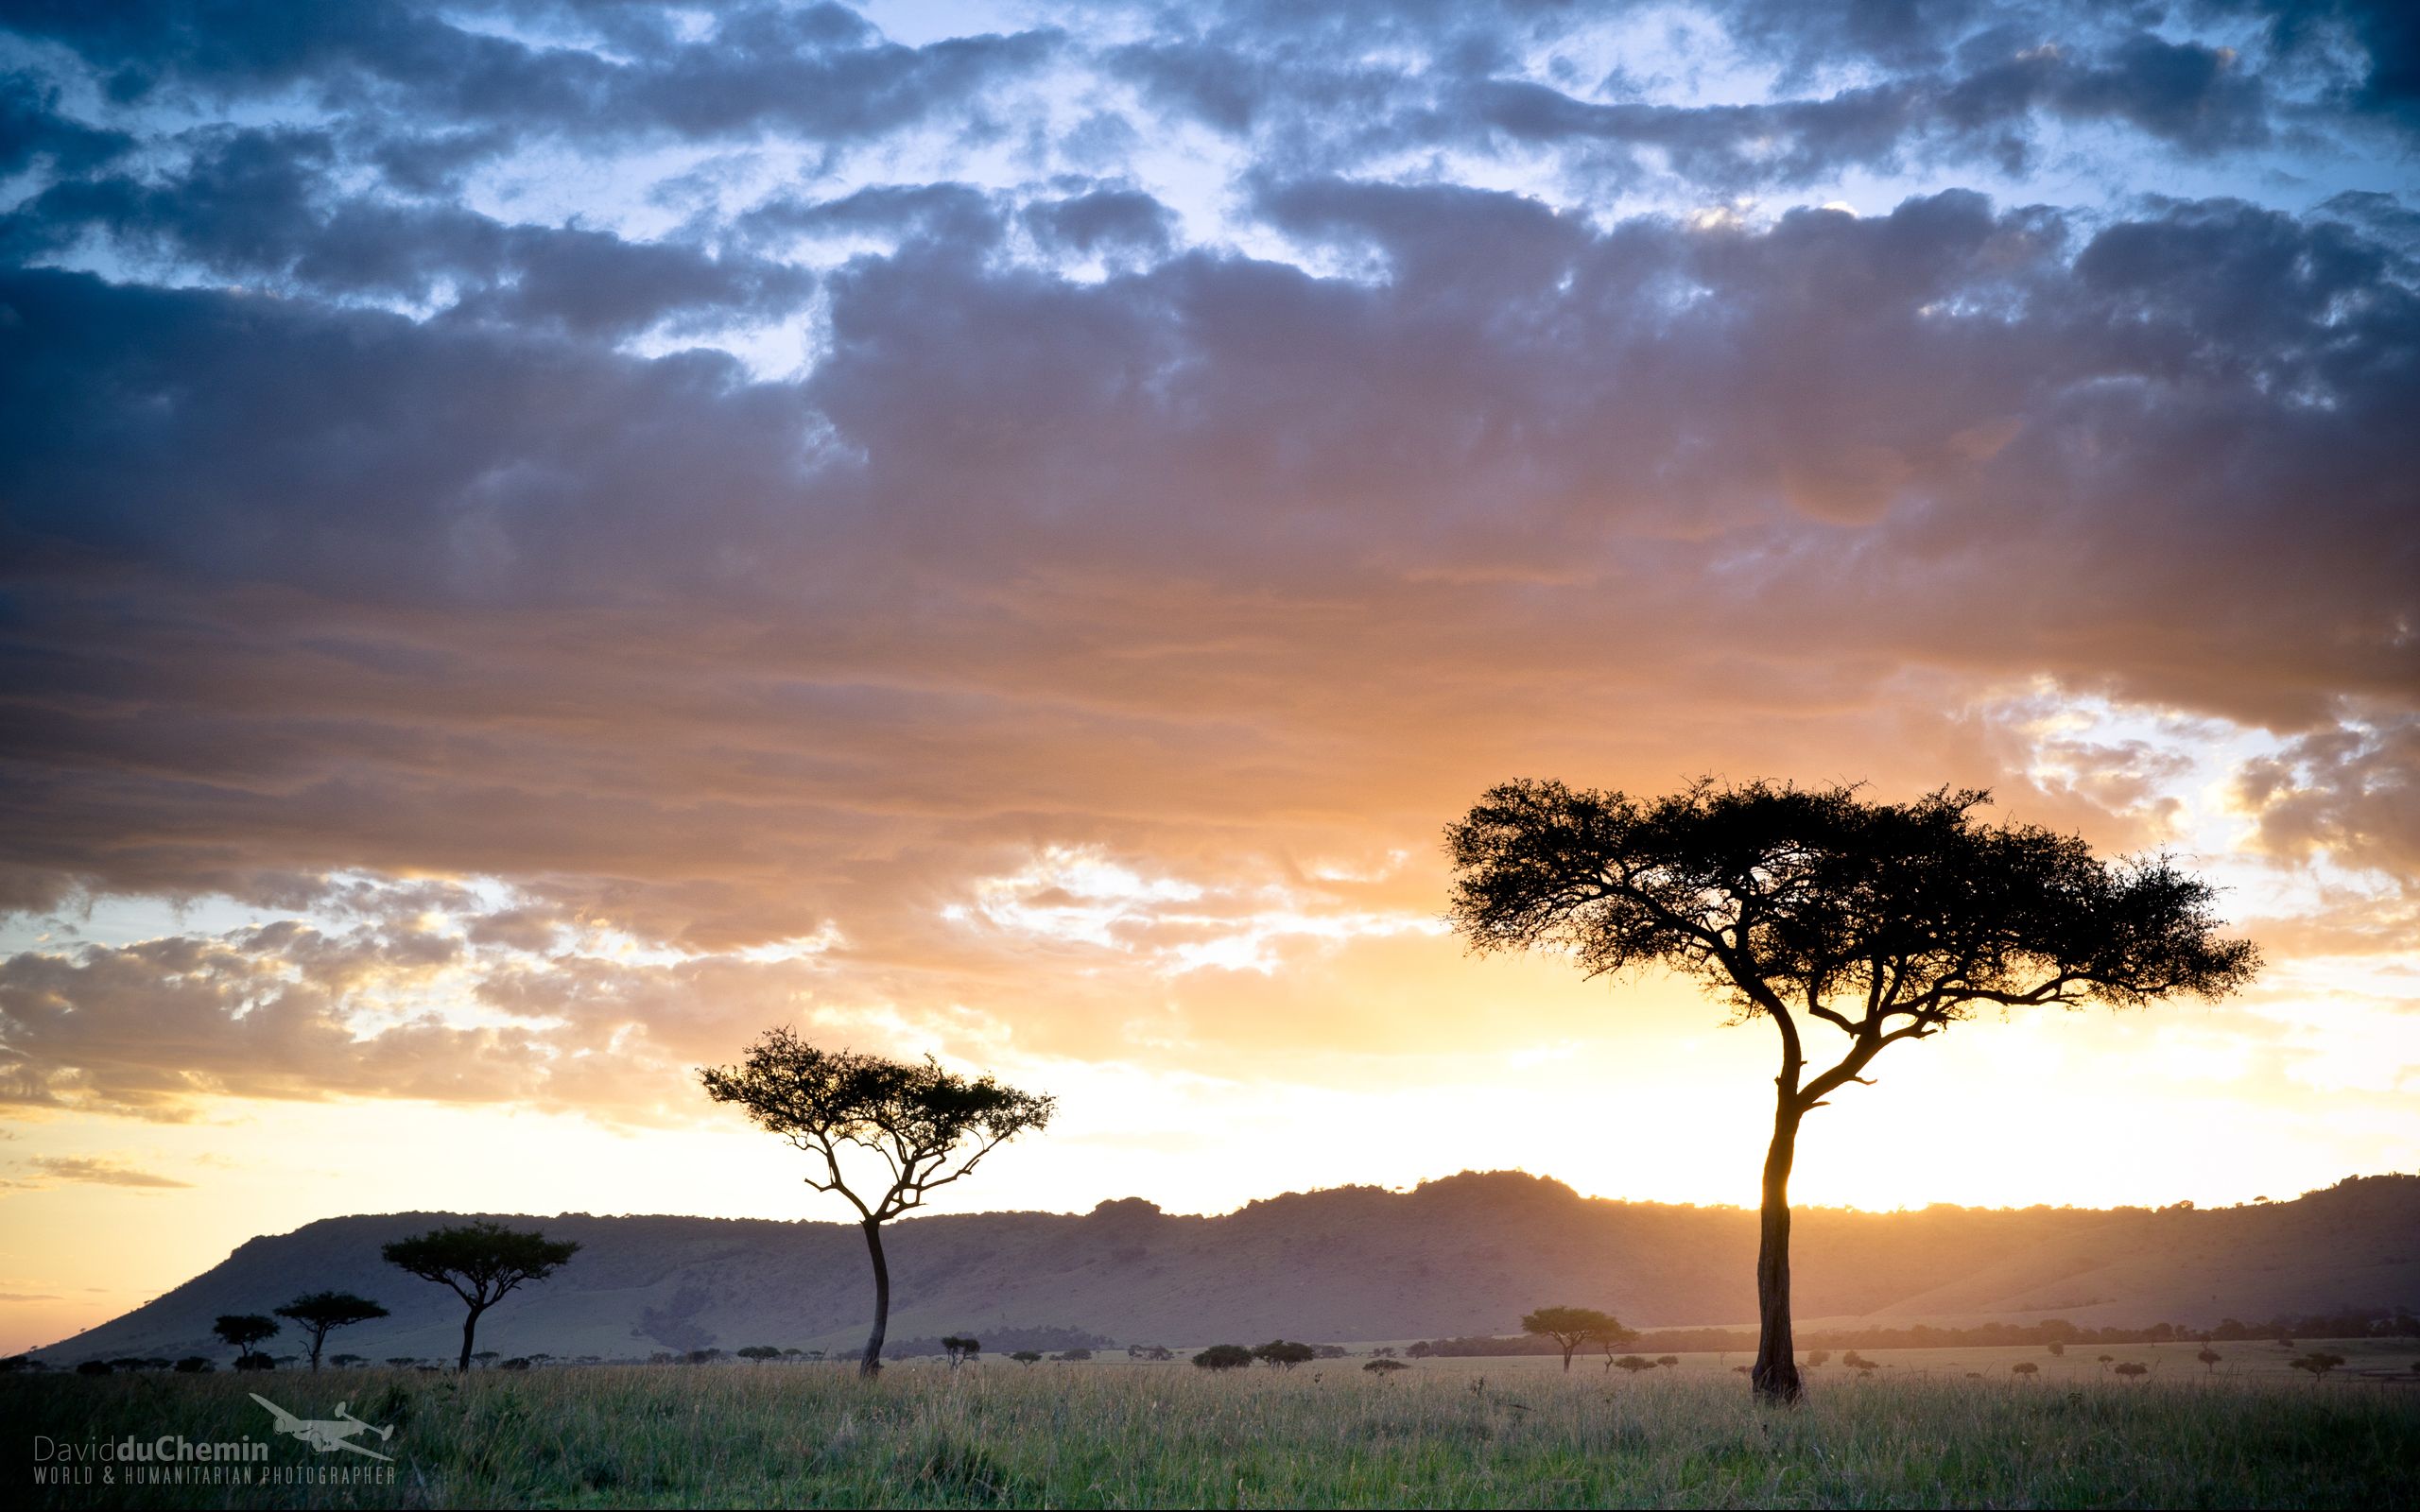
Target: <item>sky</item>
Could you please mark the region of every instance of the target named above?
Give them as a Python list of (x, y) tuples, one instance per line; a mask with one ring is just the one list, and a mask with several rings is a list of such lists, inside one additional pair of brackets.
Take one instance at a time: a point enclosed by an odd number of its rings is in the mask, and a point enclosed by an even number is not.
[(787, 1149), (703, 1099), (694, 1077), (772, 1024), (1056, 1093), (1062, 1111), (942, 1206), (1078, 1211), (1127, 1194), (1207, 1212), (1285, 1191), (1518, 1166), (1616, 1199), (1753, 1203), (1775, 1046), (1672, 977), (1585, 981), (1558, 959), (1468, 956), (1446, 926), (1443, 830), (1494, 782), (1533, 776), (1653, 796), (1702, 777), (1993, 791), (1993, 813), (2194, 868), (2269, 965), (2239, 998), (1985, 1018), (1885, 1057), (1801, 1136), (1795, 1196), (1854, 1206), (2240, 1203), (2420, 1161), (2420, 14), (2408, 6), (1726, 0), (1704, 4), (694, 5), (384, 0), (343, 6), (16, 0), (0, 8), (0, 1346), (40, 1344), (139, 1304), (259, 1233), (356, 1211), (656, 1211), (838, 1219)]

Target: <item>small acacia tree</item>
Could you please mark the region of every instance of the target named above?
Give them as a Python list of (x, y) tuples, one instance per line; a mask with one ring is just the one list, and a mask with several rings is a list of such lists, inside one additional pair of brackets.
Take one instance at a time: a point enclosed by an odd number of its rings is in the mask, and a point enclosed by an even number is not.
[(1303, 1342), (1275, 1339), (1251, 1349), (1251, 1355), (1274, 1368), (1290, 1371), (1298, 1366), (1316, 1358), (1316, 1349)]
[[(2258, 961), (2250, 942), (2217, 938), (2209, 885), (2159, 860), (2102, 863), (2083, 841), (2030, 826), (1985, 827), (1973, 816), (1987, 794), (1945, 789), (1908, 804), (1866, 802), (1849, 786), (1809, 791), (1760, 782), (1727, 787), (1707, 781), (1656, 800), (1529, 781), (1495, 787), (1446, 835), (1455, 873), (1451, 916), (1474, 950), (1564, 949), (1591, 976), (1661, 964), (1727, 998), (1738, 1022), (1762, 1018), (1775, 1024), (1781, 1051), (1772, 1132), (1763, 1174), (1757, 1283), (1761, 1338), (1751, 1383), (1763, 1400), (1795, 1401), (1802, 1389), (1793, 1355), (1789, 1291), (1789, 1181), (1800, 1122), (1893, 1044), (1935, 1035), (1981, 1007), (2016, 1008), (2092, 1000), (2133, 1005), (2182, 991), (2219, 997), (2249, 980)], [(1820, 1022), (1844, 1035), (1848, 1047), (1830, 1067), (1811, 1066), (1803, 1030)]]
[(383, 1246), (383, 1259), (415, 1277), (449, 1287), (466, 1303), (466, 1313), (457, 1373), (468, 1373), (475, 1356), (475, 1331), (481, 1314), (524, 1283), (544, 1280), (581, 1248), (578, 1242), (546, 1240), (542, 1232), (511, 1229), (487, 1219), (468, 1225), (443, 1228)]
[(237, 1351), (236, 1366), (242, 1369), (253, 1354), (253, 1347), (277, 1334), (282, 1329), (274, 1317), (258, 1314), (228, 1314), (217, 1317), (213, 1327), (214, 1334)]
[[(881, 1225), (924, 1204), (930, 1192), (963, 1178), (994, 1148), (1020, 1134), (1047, 1125), (1056, 1099), (1006, 1087), (987, 1075), (974, 1081), (946, 1072), (931, 1059), (911, 1064), (852, 1052), (819, 1050), (784, 1026), (765, 1031), (736, 1067), (700, 1068), (700, 1082), (714, 1101), (736, 1104), (760, 1126), (821, 1160), (823, 1173), (803, 1178), (815, 1191), (840, 1194), (858, 1211), (874, 1278), (874, 1319), (858, 1372), (868, 1378), (879, 1373), (890, 1302), (890, 1278), (881, 1239)], [(839, 1155), (844, 1144), (873, 1153), (888, 1167), (868, 1202), (845, 1179)]]
[(954, 1371), (966, 1362), (977, 1358), (981, 1352), (979, 1339), (972, 1336), (951, 1336), (942, 1338), (941, 1343)]
[(1195, 1354), (1191, 1362), (1197, 1366), (1215, 1371), (1221, 1371), (1249, 1366), (1253, 1362), (1254, 1352), (1250, 1349), (1238, 1345), (1222, 1344), (1212, 1346)]
[(1524, 1315), (1519, 1324), (1525, 1334), (1551, 1339), (1561, 1350), (1564, 1369), (1567, 1374), (1574, 1352), (1583, 1344), (1596, 1343), (1607, 1352), (1635, 1338), (1634, 1332), (1627, 1329), (1612, 1314), (1594, 1309), (1565, 1306), (1540, 1308)]
[(324, 1291), (302, 1296), (274, 1310), (277, 1315), (295, 1322), (307, 1338), (307, 1351), (312, 1371), (320, 1367), (321, 1351), (329, 1331), (389, 1315), (388, 1310), (376, 1302), (346, 1292)]

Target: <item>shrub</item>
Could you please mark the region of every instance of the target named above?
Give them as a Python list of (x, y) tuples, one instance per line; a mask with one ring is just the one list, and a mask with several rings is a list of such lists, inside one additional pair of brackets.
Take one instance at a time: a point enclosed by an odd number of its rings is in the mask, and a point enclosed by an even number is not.
[(1013, 1361), (1029, 1367), (1043, 1360), (1044, 1356), (1040, 1351), (1029, 1349), (1019, 1349), (1008, 1356)]
[(215, 1363), (203, 1356), (188, 1356), (176, 1361), (173, 1369), (179, 1373), (211, 1373), (215, 1371)]
[(1809, 1352), (1806, 1356), (1804, 1363), (1806, 1367), (1818, 1367), (1827, 1364), (1831, 1357), (1830, 1352), (1824, 1349), (1817, 1349)]
[(275, 1361), (265, 1353), (251, 1352), (239, 1356), (234, 1365), (234, 1368), (239, 1371), (272, 1371), (275, 1367)]
[(2121, 1378), (2137, 1379), (2147, 1376), (2149, 1367), (2139, 1363), (2131, 1361), (2118, 1364), (2115, 1367), (2115, 1373)]
[(2066, 1348), (2065, 1342), (2051, 1341), (2047, 1346), (2048, 1352), (2055, 1357), (2064, 1355)]
[(1063, 1362), (1088, 1362), (1094, 1358), (1093, 1351), (1085, 1348), (1077, 1348), (1064, 1350), (1053, 1357), (1057, 1360)]
[(1273, 1367), (1289, 1371), (1297, 1366), (1315, 1358), (1315, 1352), (1310, 1346), (1299, 1342), (1275, 1339), (1253, 1349), (1250, 1354)]
[(1636, 1354), (1628, 1354), (1616, 1358), (1609, 1362), (1612, 1367), (1619, 1368), (1634, 1376), (1640, 1372), (1653, 1367), (1653, 1362)]
[(526, 1371), (533, 1367), (530, 1358), (524, 1357), (513, 1357), (504, 1361), (499, 1367), (505, 1370)]
[(1370, 1360), (1361, 1367), (1367, 1372), (1376, 1375), (1382, 1379), (1391, 1374), (1409, 1369), (1409, 1366), (1401, 1360), (1382, 1357)]
[(76, 1373), (81, 1376), (105, 1376), (112, 1373), (112, 1366), (105, 1360), (92, 1359), (79, 1363), (75, 1368)]
[(2011, 1367), (2013, 1374), (2021, 1377), (2029, 1377), (2038, 1374), (2039, 1366), (2031, 1361), (2017, 1362)]
[(1253, 1351), (1244, 1347), (1231, 1344), (1221, 1344), (1210, 1347), (1193, 1356), (1192, 1363), (1197, 1366), (1215, 1371), (1226, 1370), (1248, 1366), (1253, 1362)]
[(1666, 1354), (1656, 1358), (1655, 1365), (1666, 1367), (1676, 1367), (1681, 1363), (1677, 1355)]

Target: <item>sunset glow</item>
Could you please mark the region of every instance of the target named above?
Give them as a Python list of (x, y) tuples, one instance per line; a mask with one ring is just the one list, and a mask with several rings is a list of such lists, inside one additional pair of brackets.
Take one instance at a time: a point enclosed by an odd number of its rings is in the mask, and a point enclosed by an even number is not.
[(1992, 813), (2196, 869), (2269, 964), (2238, 998), (1986, 1017), (1890, 1057), (1807, 1123), (1793, 1194), (1816, 1206), (2233, 1204), (2420, 1165), (2420, 210), (2412, 100), (2243, 8), (2182, 11), (2152, 32), (2082, 6), (1869, 35), (1820, 7), (1335, 7), (769, 6), (750, 16), (479, 1), (216, 38), (78, 18), (0, 22), (0, 1347), (35, 1347), (128, 1310), (260, 1234), (350, 1211), (657, 1212), (837, 1219), (786, 1150), (701, 1097), (695, 1076), (769, 1025), (1050, 1091), (1061, 1114), (936, 1207), (1077, 1211), (1129, 1194), (1203, 1213), (1288, 1191), (1513, 1167), (1613, 1198), (1753, 1205), (1772, 1094), (1772, 1034), (1659, 972), (1591, 981), (1549, 955), (1472, 957), (1447, 926), (1442, 830), (1492, 783), (1525, 776), (1658, 795), (1701, 776), (1993, 791)]

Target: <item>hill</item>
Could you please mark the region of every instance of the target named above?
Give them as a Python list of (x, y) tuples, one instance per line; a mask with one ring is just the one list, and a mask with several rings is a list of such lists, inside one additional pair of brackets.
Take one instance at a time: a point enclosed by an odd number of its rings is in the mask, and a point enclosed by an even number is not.
[[(1134, 1197), (1079, 1215), (1007, 1211), (904, 1220), (889, 1229), (894, 1339), (1058, 1326), (1136, 1343), (1259, 1339), (1378, 1340), (1512, 1332), (1526, 1309), (1554, 1301), (1603, 1307), (1649, 1328), (1740, 1322), (1754, 1315), (1754, 1214), (1740, 1210), (1584, 1199), (1559, 1181), (1515, 1173), (1465, 1174), (1399, 1192), (1339, 1188), (1257, 1201), (1219, 1217), (1174, 1215)], [(510, 1298), (481, 1323), (481, 1346), (511, 1353), (641, 1357), (657, 1350), (764, 1344), (845, 1349), (861, 1343), (872, 1297), (861, 1236), (853, 1224), (667, 1217), (432, 1213), (336, 1217), (241, 1245), (224, 1263), (133, 1312), (40, 1351), (45, 1359), (226, 1353), (208, 1337), (223, 1312), (264, 1312), (296, 1294), (351, 1289), (387, 1303), (395, 1315), (337, 1334), (329, 1348), (380, 1357), (449, 1355), (458, 1339), (461, 1308), (451, 1294), (382, 1263), (386, 1240), (469, 1216), (490, 1216), (580, 1242), (582, 1252), (554, 1279)], [(2227, 1209), (1801, 1211), (1794, 1226), (1797, 1313), (1806, 1321), (1966, 1325), (2063, 1317), (2087, 1327), (2279, 1315), (2420, 1304), (2420, 1177), (2357, 1177), (2291, 1201)]]

